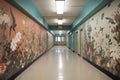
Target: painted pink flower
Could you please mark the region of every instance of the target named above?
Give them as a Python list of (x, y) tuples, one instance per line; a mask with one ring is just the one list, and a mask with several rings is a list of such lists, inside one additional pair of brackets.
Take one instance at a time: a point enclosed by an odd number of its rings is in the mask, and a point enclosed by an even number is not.
[(0, 75), (4, 74), (4, 72), (5, 72), (7, 67), (5, 63), (1, 63), (0, 66)]
[(101, 64), (102, 57), (101, 59), (101, 57), (97, 57), (96, 64), (100, 66)]
[(115, 68), (117, 64), (118, 64), (116, 60), (112, 59), (110, 64), (112, 68)]

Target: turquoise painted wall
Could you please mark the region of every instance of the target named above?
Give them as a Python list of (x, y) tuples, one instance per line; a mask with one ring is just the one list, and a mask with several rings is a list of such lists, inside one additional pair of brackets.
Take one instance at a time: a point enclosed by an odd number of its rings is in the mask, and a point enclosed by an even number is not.
[(71, 41), (72, 43), (71, 39), (71, 35), (69, 33), (69, 38), (68, 36), (69, 40), (68, 38), (69, 42), (68, 45), (69, 43), (69, 47), (71, 50)]
[(44, 28), (49, 29), (48, 26), (48, 25), (44, 20), (42, 16), (33, 3), (32, 0), (16, 0), (12, 1), (13, 3), (15, 1), (15, 5), (16, 3), (22, 8), (29, 14), (37, 21), (41, 24)]
[(69, 25), (64, 25), (60, 28), (56, 25), (49, 25), (49, 30), (71, 30), (71, 26)]
[(69, 35), (69, 48), (72, 50), (74, 50), (74, 34), (72, 33), (70, 34)]

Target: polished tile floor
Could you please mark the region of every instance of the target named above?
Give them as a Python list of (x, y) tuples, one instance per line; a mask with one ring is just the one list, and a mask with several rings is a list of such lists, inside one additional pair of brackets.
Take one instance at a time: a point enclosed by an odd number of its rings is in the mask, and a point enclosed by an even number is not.
[(14, 80), (113, 80), (111, 79), (103, 73), (98, 70), (94, 67), (88, 63), (79, 56), (68, 49), (67, 47), (63, 46), (55, 46), (34, 63), (20, 75)]

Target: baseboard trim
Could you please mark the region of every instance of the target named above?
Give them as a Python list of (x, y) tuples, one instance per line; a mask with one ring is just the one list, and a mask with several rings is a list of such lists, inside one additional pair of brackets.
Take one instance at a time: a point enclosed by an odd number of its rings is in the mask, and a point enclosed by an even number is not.
[(86, 58), (84, 57), (82, 58), (85, 60), (96, 68), (101, 71), (114, 80), (120, 80), (120, 77), (114, 75), (108, 71), (107, 71), (94, 63), (93, 63)]

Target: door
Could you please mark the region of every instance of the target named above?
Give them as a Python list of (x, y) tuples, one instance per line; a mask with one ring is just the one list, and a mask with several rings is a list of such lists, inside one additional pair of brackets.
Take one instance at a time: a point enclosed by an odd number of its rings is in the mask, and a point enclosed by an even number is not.
[(77, 53), (79, 53), (78, 50), (79, 46), (78, 48), (78, 32), (79, 31), (75, 32), (75, 53), (79, 54)]
[(83, 29), (80, 29), (80, 56), (82, 56), (82, 52), (83, 48), (82, 40), (83, 38), (82, 37), (83, 33)]

